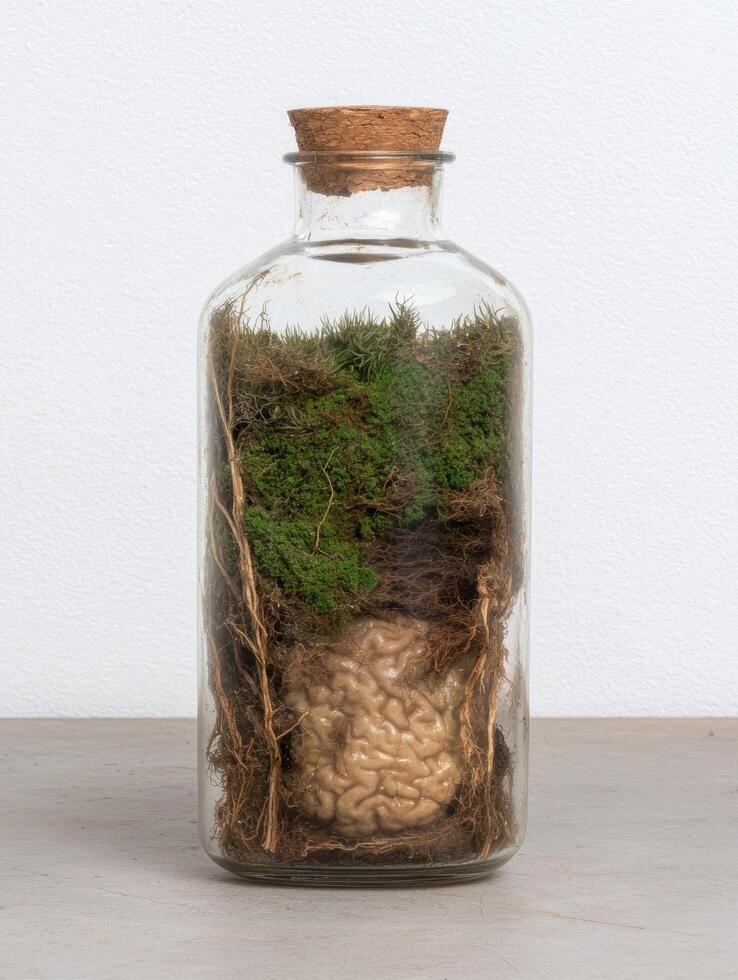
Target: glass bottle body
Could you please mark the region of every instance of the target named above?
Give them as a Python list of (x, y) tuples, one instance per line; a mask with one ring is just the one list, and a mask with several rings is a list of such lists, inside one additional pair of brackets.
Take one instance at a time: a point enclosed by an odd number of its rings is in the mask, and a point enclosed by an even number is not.
[(439, 218), (442, 154), (295, 154), (297, 193), (296, 230), (288, 240), (227, 280), (212, 295), (203, 311), (200, 378), (200, 821), (203, 844), (213, 860), (239, 874), (278, 880), (337, 884), (403, 882), (476, 877), (510, 857), (522, 842), (526, 813), (529, 469), (529, 325), (524, 302), (501, 276), (445, 238)]

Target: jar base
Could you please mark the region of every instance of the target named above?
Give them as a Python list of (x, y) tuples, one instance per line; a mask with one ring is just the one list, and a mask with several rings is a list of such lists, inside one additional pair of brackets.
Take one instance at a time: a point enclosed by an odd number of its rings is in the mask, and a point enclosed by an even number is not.
[(214, 862), (234, 875), (256, 883), (312, 887), (416, 887), (463, 883), (486, 877), (507, 862), (518, 850), (518, 846), (511, 846), (485, 859), (434, 866), (382, 866), (358, 868), (346, 867), (329, 868), (312, 866), (272, 867), (261, 865), (244, 865), (208, 851)]

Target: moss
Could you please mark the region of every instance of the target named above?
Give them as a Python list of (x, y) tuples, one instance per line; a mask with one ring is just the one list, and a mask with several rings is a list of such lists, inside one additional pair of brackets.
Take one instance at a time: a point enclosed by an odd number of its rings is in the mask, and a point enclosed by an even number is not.
[(437, 458), (436, 476), (440, 485), (455, 491), (463, 491), (488, 468), (499, 469), (503, 459), (506, 435), (506, 373), (498, 368), (474, 377), (454, 392), (445, 432)]
[(359, 537), (363, 540), (368, 541), (385, 532), (393, 526), (393, 520), (385, 515), (379, 514), (366, 514), (359, 520), (358, 531)]
[(377, 583), (377, 577), (372, 570), (362, 565), (359, 547), (341, 541), (331, 528), (322, 528), (319, 542), (320, 550), (315, 550), (318, 539), (318, 525), (306, 520), (281, 520), (273, 518), (262, 507), (254, 506), (247, 511), (244, 520), (245, 530), (261, 573), (287, 593), (297, 598), (320, 615), (329, 615), (347, 605), (363, 592), (371, 590)]
[(371, 548), (397, 531), (444, 521), (443, 494), (462, 491), (502, 466), (505, 452), (508, 378), (510, 355), (509, 329), (487, 308), (436, 332), (422, 327), (414, 310), (399, 304), (383, 321), (366, 313), (348, 314), (310, 336), (292, 330), (282, 337), (264, 327), (240, 331), (237, 364), (242, 365), (238, 387), (238, 449), (248, 500), (245, 527), (260, 575), (318, 617), (332, 617), (371, 590), (377, 582), (368, 558)]
[[(241, 458), (244, 477), (254, 497), (268, 509), (284, 515), (318, 518), (325, 510), (332, 491), (338, 502), (360, 498), (368, 501), (382, 497), (384, 485), (398, 451), (397, 434), (389, 425), (367, 428), (361, 420), (362, 406), (350, 402), (346, 392), (338, 392), (316, 399), (310, 399), (301, 406), (299, 430), (291, 431), (273, 421), (255, 425), (241, 443)], [(343, 513), (339, 505), (336, 514)]]

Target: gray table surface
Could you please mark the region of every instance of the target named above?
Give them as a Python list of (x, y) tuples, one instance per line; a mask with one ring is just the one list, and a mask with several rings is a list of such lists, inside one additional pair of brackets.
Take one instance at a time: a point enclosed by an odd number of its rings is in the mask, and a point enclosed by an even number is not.
[(219, 870), (200, 850), (196, 832), (193, 721), (0, 721), (0, 976), (9, 980), (132, 978), (441, 978), (594, 977), (703, 978), (738, 976), (738, 720), (569, 720), (533, 722), (530, 819), (527, 840), (519, 854), (491, 878), (469, 884), (406, 890), (319, 890), (250, 884)]

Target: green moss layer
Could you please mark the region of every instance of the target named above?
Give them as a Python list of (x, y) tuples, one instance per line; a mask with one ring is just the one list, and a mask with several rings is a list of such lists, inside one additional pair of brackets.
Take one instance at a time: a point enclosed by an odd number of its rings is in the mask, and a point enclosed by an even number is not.
[(447, 498), (504, 469), (511, 348), (511, 324), (486, 307), (442, 330), (427, 330), (410, 307), (399, 305), (380, 321), (366, 313), (348, 315), (309, 336), (293, 330), (282, 336), (265, 327), (238, 329), (236, 360), (237, 443), (248, 502), (244, 526), (261, 578), (285, 598), (329, 626), (346, 620), (379, 582), (371, 561), (378, 544), (397, 534), (444, 526)]

